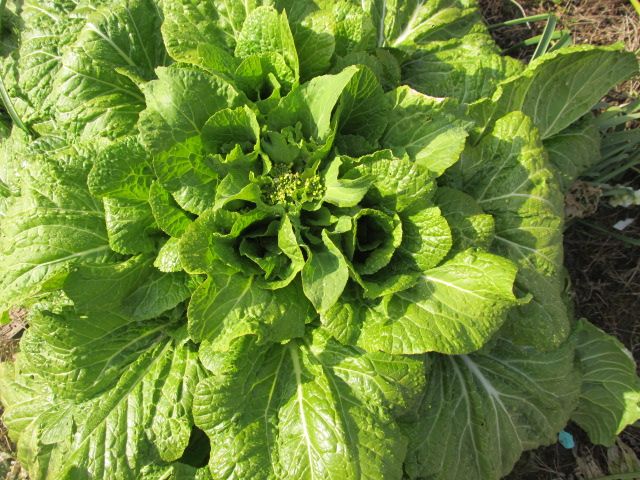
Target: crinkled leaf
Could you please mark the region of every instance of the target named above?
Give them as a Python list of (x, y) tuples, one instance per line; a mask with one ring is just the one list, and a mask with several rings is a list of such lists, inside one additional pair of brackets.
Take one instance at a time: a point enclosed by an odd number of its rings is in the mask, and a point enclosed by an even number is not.
[(418, 50), (402, 67), (402, 82), (423, 93), (436, 97), (452, 97), (464, 103), (471, 103), (493, 94), (500, 82), (520, 72), (524, 68), (519, 61), (510, 57), (501, 55), (493, 42), (488, 42), (486, 34), (470, 35), (457, 39), (429, 43), (427, 48)]
[(561, 132), (547, 139), (544, 144), (563, 191), (568, 191), (572, 183), (581, 175), (601, 161), (601, 138), (599, 129), (591, 117), (587, 117), (583, 120), (567, 128)]
[(93, 195), (111, 197), (127, 200), (146, 200), (149, 195), (149, 190), (153, 177), (148, 155), (135, 137), (126, 137), (106, 147), (100, 152), (90, 173), (88, 180), (89, 189)]
[(409, 478), (431, 478), (439, 480), (469, 478), (497, 480), (510, 472), (523, 451), (557, 441), (557, 434), (565, 425), (575, 405), (579, 392), (579, 375), (574, 366), (573, 344), (569, 343), (554, 351), (542, 354), (526, 348), (518, 347), (505, 340), (500, 340), (492, 350), (471, 355), (453, 356), (437, 356), (430, 371), (426, 394), (415, 423), (405, 425), (410, 438), (410, 444), (406, 467)]
[(576, 332), (577, 354), (583, 375), (580, 400), (576, 409), (572, 414), (572, 420), (587, 432), (591, 441), (596, 444), (613, 445), (617, 436), (627, 425), (631, 425), (640, 418), (640, 380), (636, 374), (636, 364), (630, 352), (614, 337), (605, 333), (584, 319), (579, 322)]
[(349, 275), (346, 261), (342, 253), (323, 229), (322, 236), (323, 243), (311, 248), (308, 254), (308, 259), (301, 273), (304, 293), (318, 311), (322, 313), (328, 309), (337, 302), (347, 282)]
[(540, 348), (552, 348), (562, 343), (569, 333), (569, 321), (562, 297), (564, 280), (562, 268), (563, 260), (562, 238), (563, 228), (563, 198), (554, 175), (550, 170), (542, 144), (530, 118), (517, 111), (497, 121), (493, 130), (475, 147), (467, 150), (459, 167), (465, 183), (464, 191), (472, 196), (484, 211), (493, 215), (495, 222), (494, 250), (516, 262), (519, 267), (517, 284), (524, 294), (533, 294), (532, 301), (514, 310), (508, 327), (513, 339), (520, 343), (534, 345)]
[(422, 362), (406, 358), (394, 358), (378, 354), (365, 354), (351, 347), (342, 347), (330, 340), (325, 340), (316, 335), (311, 343), (293, 342), (268, 348), (257, 347), (251, 338), (247, 337), (235, 343), (229, 352), (208, 359), (207, 366), (214, 373), (198, 386), (194, 407), (195, 422), (207, 433), (216, 449), (209, 460), (209, 468), (214, 478), (242, 479), (246, 478), (265, 479), (278, 478), (305, 479), (319, 477), (349, 479), (371, 478), (394, 479), (401, 477), (406, 443), (391, 415), (393, 409), (413, 402), (421, 389), (420, 374), (423, 370)]
[(106, 228), (111, 249), (122, 254), (134, 254), (154, 251), (159, 231), (148, 202), (144, 200), (126, 200), (118, 198), (105, 198), (104, 203)]
[(370, 352), (379, 350), (395, 354), (409, 354), (433, 351), (451, 354), (467, 353), (480, 349), (504, 323), (508, 310), (517, 303), (512, 291), (516, 273), (515, 265), (501, 257), (478, 251), (467, 250), (431, 270), (425, 272), (416, 286), (385, 298), (379, 305), (367, 311), (358, 344)]
[(249, 13), (242, 25), (242, 29), (236, 37), (235, 55), (243, 59), (254, 54), (261, 54), (276, 53), (282, 56), (286, 64), (294, 73), (295, 80), (299, 79), (299, 64), (294, 39), (288, 21), (286, 12), (278, 13), (273, 7), (261, 6)]
[(56, 116), (71, 131), (86, 138), (103, 135), (112, 137), (130, 133), (137, 121), (139, 112), (144, 108), (144, 97), (134, 82), (117, 71), (122, 69), (142, 79), (149, 80), (155, 77), (154, 71), (157, 66), (165, 63), (166, 52), (160, 33), (161, 16), (154, 0), (121, 0), (113, 4), (105, 5), (90, 16), (74, 44), (67, 50), (62, 59), (62, 67), (56, 77), (54, 88), (57, 93)]
[(449, 101), (426, 96), (407, 87), (401, 87), (387, 94), (394, 107), (390, 112), (389, 125), (381, 140), (381, 146), (392, 149), (396, 156), (400, 157), (407, 153), (412, 160), (436, 174), (440, 175), (457, 161), (465, 145), (467, 123), (456, 119), (457, 106)]
[(492, 216), (484, 212), (473, 197), (453, 188), (441, 187), (436, 192), (435, 204), (440, 208), (451, 229), (453, 240), (453, 252), (461, 251), (471, 247), (487, 249), (492, 245), (495, 229), (495, 222)]
[(199, 70), (183, 66), (159, 67), (156, 71), (158, 79), (145, 84), (143, 88), (147, 108), (140, 114), (139, 127), (143, 144), (154, 153), (162, 151), (193, 136), (200, 134), (205, 123), (216, 111), (229, 107), (235, 107), (242, 97), (233, 86), (219, 76), (205, 73)]
[(193, 294), (188, 311), (190, 336), (196, 342), (206, 341), (210, 347), (225, 350), (235, 338), (252, 334), (257, 336), (262, 342), (278, 342), (302, 336), (310, 313), (310, 305), (302, 297), (302, 291), (297, 282), (279, 290), (269, 290), (260, 287), (255, 277), (239, 274), (210, 276)]
[(34, 299), (39, 293), (57, 289), (72, 264), (80, 261), (99, 262), (111, 257), (105, 226), (104, 213), (101, 201), (91, 196), (86, 187), (86, 169), (67, 164), (68, 159), (54, 160), (32, 159), (33, 168), (26, 172), (21, 196), (10, 204), (1, 220), (0, 247), (0, 310)]
[(592, 109), (595, 104), (614, 86), (638, 72), (638, 63), (634, 54), (622, 50), (620, 46), (606, 47), (574, 46), (557, 50), (532, 62), (522, 74), (507, 80), (495, 94), (493, 100), (496, 104), (495, 119), (511, 111), (519, 110), (530, 116), (538, 129), (542, 138), (547, 139), (566, 128)]

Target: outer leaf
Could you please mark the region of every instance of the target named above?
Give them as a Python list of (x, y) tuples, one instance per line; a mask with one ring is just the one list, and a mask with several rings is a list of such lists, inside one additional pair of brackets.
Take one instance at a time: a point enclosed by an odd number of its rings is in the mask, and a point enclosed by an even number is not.
[(369, 351), (379, 350), (396, 354), (409, 354), (433, 351), (451, 354), (472, 352), (482, 347), (505, 321), (507, 311), (517, 303), (512, 291), (517, 267), (503, 258), (481, 252), (465, 251), (439, 266), (426, 272), (416, 286), (388, 297), (378, 306), (367, 311), (358, 345)]
[(102, 150), (96, 160), (88, 179), (89, 188), (92, 194), (100, 197), (104, 196), (130, 200), (146, 200), (149, 195), (149, 190), (153, 177), (148, 156), (142, 146), (135, 137), (125, 137)]
[[(41, 455), (38, 463), (29, 461), (31, 478), (59, 479), (63, 480), (87, 477), (105, 480), (115, 478), (136, 480), (150, 466), (161, 465), (163, 457), (168, 460), (178, 458), (187, 444), (191, 425), (190, 408), (193, 390), (200, 375), (200, 367), (193, 349), (172, 341), (170, 337), (162, 336), (153, 344), (134, 362), (124, 368), (118, 375), (116, 384), (85, 403), (53, 397), (46, 389), (38, 391), (51, 403), (45, 405), (34, 403), (23, 396), (28, 406), (11, 402), (11, 390), (22, 388), (15, 380), (31, 375), (30, 388), (43, 388), (36, 385), (43, 380), (32, 367), (19, 359), (20, 366), (15, 379), (7, 378), (7, 372), (2, 373), (3, 401), (13, 422), (22, 422), (23, 430), (20, 439), (22, 461), (28, 460), (31, 452)], [(90, 363), (90, 355), (84, 362)]]
[(57, 118), (75, 133), (82, 135), (86, 138), (104, 135), (112, 137), (131, 133), (138, 118), (138, 114), (144, 107), (144, 99), (135, 83), (129, 77), (147, 80), (154, 78), (154, 68), (165, 63), (166, 54), (159, 30), (161, 19), (156, 3), (152, 0), (119, 0), (115, 5), (111, 4), (100, 9), (90, 17), (75, 43), (62, 59), (62, 67), (55, 81), (55, 90), (58, 94), (56, 105)]
[(402, 66), (402, 81), (420, 92), (437, 97), (452, 97), (464, 103), (471, 103), (492, 95), (500, 82), (520, 72), (523, 67), (520, 62), (510, 57), (501, 55), (492, 41), (488, 41), (486, 33), (479, 35), (469, 35), (459, 39), (428, 43), (427, 48), (419, 50)]
[(399, 403), (403, 406), (420, 392), (420, 375), (423, 363), (408, 358), (394, 359), (376, 354), (364, 354), (356, 349), (342, 347), (317, 337), (309, 344), (291, 342), (284, 346), (277, 345), (268, 349), (256, 347), (249, 336), (234, 345), (230, 352), (207, 360), (207, 366), (215, 373), (198, 386), (194, 408), (196, 422), (218, 447), (210, 459), (209, 466), (213, 478), (240, 479), (250, 478), (261, 479), (285, 478), (296, 479), (330, 478), (351, 479), (396, 479), (401, 477), (406, 444), (390, 414)]
[(194, 293), (188, 311), (190, 336), (196, 342), (206, 341), (216, 349), (226, 349), (233, 340), (244, 335), (255, 334), (261, 342), (278, 342), (302, 336), (310, 313), (310, 305), (302, 298), (302, 292), (297, 282), (280, 290), (267, 290), (259, 287), (255, 277), (239, 274), (210, 276)]
[(122, 254), (130, 254), (147, 253), (154, 250), (159, 232), (150, 207), (148, 201), (132, 200), (123, 200), (116, 198), (105, 198), (104, 202), (106, 227), (111, 249)]
[(569, 322), (563, 296), (564, 283), (562, 238), (563, 224), (563, 197), (553, 174), (549, 169), (541, 141), (529, 118), (517, 111), (497, 121), (492, 132), (482, 140), (476, 148), (468, 149), (459, 167), (465, 183), (464, 191), (472, 196), (484, 211), (493, 215), (495, 220), (494, 250), (518, 263), (520, 269), (516, 283), (523, 296), (531, 292), (533, 300), (513, 311), (508, 326), (510, 336), (518, 342), (535, 346), (542, 349), (555, 347), (564, 341), (569, 333)]
[(29, 300), (42, 292), (55, 290), (66, 275), (70, 266), (79, 261), (101, 262), (111, 256), (104, 223), (104, 214), (101, 203), (90, 195), (86, 187), (86, 168), (65, 164), (65, 159), (49, 160), (41, 159), (32, 160), (32, 173), (27, 175), (21, 197), (11, 203), (1, 221), (0, 248), (0, 311)]
[(295, 79), (299, 79), (299, 64), (293, 36), (290, 29), (286, 13), (284, 11), (279, 14), (273, 7), (262, 6), (252, 11), (245, 20), (236, 38), (235, 54), (241, 58), (245, 58), (253, 54), (261, 54), (276, 53), (282, 56), (287, 66), (293, 70)]
[[(169, 54), (175, 59), (179, 61), (191, 62), (197, 54), (198, 47), (205, 43), (216, 46), (223, 46), (222, 50), (232, 47), (242, 24), (242, 18), (233, 22), (228, 22), (224, 25), (222, 19), (226, 10), (219, 8), (221, 4), (229, 5), (233, 10), (235, 2), (231, 3), (214, 0), (204, 2), (197, 0), (177, 0), (163, 2), (163, 11), (165, 19), (162, 25), (162, 34)], [(241, 8), (254, 2), (244, 2), (237, 6)]]
[(336, 40), (333, 34), (336, 28), (334, 17), (329, 9), (318, 9), (314, 2), (295, 0), (279, 0), (275, 2), (279, 10), (283, 8), (287, 12), (300, 66), (300, 78), (305, 81), (327, 72), (330, 66), (335, 49)]
[(193, 136), (200, 134), (205, 123), (213, 113), (223, 108), (236, 106), (240, 99), (240, 95), (234, 87), (218, 76), (214, 76), (192, 68), (174, 66), (166, 68), (162, 67), (157, 69), (158, 79), (144, 85), (143, 90), (146, 100), (147, 108), (140, 116), (139, 127), (143, 144), (153, 152), (160, 152)]
[(557, 433), (566, 423), (579, 395), (579, 375), (573, 364), (573, 347), (570, 343), (552, 352), (541, 354), (529, 349), (518, 347), (505, 340), (500, 340), (491, 351), (466, 356), (437, 356), (428, 381), (427, 391), (416, 423), (407, 426), (411, 441), (406, 468), (410, 478), (432, 478), (436, 480), (470, 478), (497, 480), (510, 472), (523, 450), (555, 442)]
[(601, 142), (600, 132), (592, 118), (586, 117), (585, 119), (574, 125), (551, 137), (544, 142), (545, 147), (549, 155), (549, 160), (554, 167), (563, 191), (567, 191), (579, 176), (600, 162), (601, 158), (600, 150)]
[(21, 18), (23, 29), (21, 33), (19, 56), (14, 74), (18, 77), (15, 86), (11, 86), (11, 77), (5, 76), (4, 78), (13, 102), (21, 118), (26, 122), (37, 122), (41, 123), (50, 121), (51, 107), (55, 97), (53, 80), (61, 67), (62, 51), (75, 41), (87, 18), (102, 2), (97, 1), (92, 4), (92, 8), (76, 8), (77, 4), (70, 2), (44, 2), (37, 0), (29, 0), (24, 2)]
[(493, 100), (497, 105), (494, 119), (512, 111), (519, 110), (531, 117), (538, 128), (543, 139), (547, 139), (566, 128), (585, 114), (615, 85), (637, 73), (639, 65), (634, 54), (623, 51), (620, 46), (606, 47), (576, 46), (561, 49), (538, 59), (531, 63), (523, 73), (505, 82), (494, 96)]
[(640, 418), (640, 381), (636, 374), (636, 364), (631, 354), (618, 340), (602, 331), (584, 319), (579, 322), (576, 333), (578, 358), (583, 372), (582, 389), (579, 403), (571, 418), (588, 433), (590, 440), (594, 443), (605, 445), (613, 445), (617, 436), (627, 425), (631, 425)]
[[(4, 371), (2, 400), (17, 426), (22, 451), (31, 468), (32, 478), (67, 479), (86, 477), (108, 480), (113, 478), (138, 479), (148, 468), (155, 468), (180, 457), (188, 442), (192, 425), (191, 412), (192, 393), (201, 374), (201, 369), (194, 346), (186, 343), (179, 315), (157, 316), (162, 312), (173, 307), (185, 298), (176, 298), (177, 285), (163, 283), (162, 279), (175, 278), (175, 274), (155, 276), (149, 261), (138, 257), (123, 264), (84, 267), (71, 274), (65, 284), (65, 291), (76, 307), (63, 306), (55, 311), (35, 314), (16, 365), (16, 378)], [(33, 404), (30, 400), (29, 392), (47, 401)]]
[[(461, 37), (468, 33), (485, 31), (479, 11), (475, 8), (465, 8), (469, 3), (456, 0), (411, 0), (404, 2), (384, 0), (380, 1), (373, 0), (366, 2), (374, 5), (374, 18), (377, 17), (379, 45), (386, 43), (393, 47), (411, 47), (417, 45), (422, 45), (430, 41)], [(381, 9), (380, 4), (384, 5)]]
[(431, 171), (438, 176), (457, 161), (466, 141), (465, 122), (457, 121), (454, 114), (458, 108), (445, 100), (428, 97), (406, 87), (401, 87), (387, 94), (394, 105), (390, 115), (389, 126), (381, 141), (382, 146), (393, 150), (394, 154), (400, 157), (406, 153), (412, 160)]

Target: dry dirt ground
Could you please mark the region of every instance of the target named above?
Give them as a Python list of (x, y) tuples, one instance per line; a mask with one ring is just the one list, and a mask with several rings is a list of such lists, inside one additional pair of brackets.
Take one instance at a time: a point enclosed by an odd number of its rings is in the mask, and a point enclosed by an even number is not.
[[(571, 275), (577, 315), (586, 317), (621, 340), (640, 362), (640, 247), (640, 208), (613, 208), (602, 203), (588, 219), (569, 225), (565, 236), (566, 263)], [(575, 43), (609, 44), (623, 41), (628, 49), (637, 52), (640, 48), (640, 14), (633, 9), (629, 0), (519, 0), (516, 5), (515, 0), (480, 0), (487, 22), (493, 24), (518, 17), (553, 11), (559, 18), (559, 28), (571, 30)], [(563, 449), (559, 444), (525, 453), (507, 480), (640, 480), (640, 476), (627, 473), (640, 471), (640, 428), (629, 427), (621, 436), (617, 445), (609, 449), (591, 445), (584, 434), (576, 426), (570, 425), (567, 429), (576, 438), (576, 447), (572, 450)], [(494, 30), (494, 35), (500, 46), (514, 55), (526, 59), (533, 53), (533, 48), (512, 48), (526, 39), (542, 32), (543, 22)], [(25, 477), (11, 457), (13, 448), (0, 421), (0, 480), (17, 480)], [(640, 95), (640, 78), (626, 83), (610, 93), (608, 100), (622, 104)], [(0, 329), (0, 361), (12, 357), (17, 347), (17, 335), (15, 329)], [(611, 231), (614, 223), (628, 218), (635, 219), (634, 223), (624, 231), (625, 235), (638, 241), (638, 245), (632, 245), (603, 232)], [(616, 183), (640, 188), (640, 170), (631, 169), (616, 179)], [(13, 317), (20, 318), (20, 311)]]

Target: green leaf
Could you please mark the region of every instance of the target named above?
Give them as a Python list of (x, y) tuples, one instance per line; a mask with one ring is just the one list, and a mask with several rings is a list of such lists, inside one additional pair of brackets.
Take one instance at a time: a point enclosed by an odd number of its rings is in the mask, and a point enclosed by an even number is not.
[(199, 136), (195, 136), (174, 145), (167, 150), (155, 156), (153, 160), (153, 166), (159, 182), (166, 190), (170, 192), (180, 207), (188, 212), (200, 215), (213, 205), (216, 193), (218, 175), (214, 170), (206, 155), (202, 144), (202, 140)]
[(523, 451), (556, 442), (558, 433), (566, 424), (579, 394), (579, 374), (574, 367), (573, 347), (571, 343), (551, 352), (542, 354), (501, 339), (492, 350), (471, 355), (453, 356), (436, 356), (428, 378), (427, 390), (415, 423), (405, 425), (410, 439), (410, 444), (406, 467), (409, 478), (431, 478), (435, 480), (455, 480), (466, 478), (497, 480), (510, 472)]
[[(72, 390), (64, 397), (54, 395), (41, 377), (36, 366), (26, 354), (18, 358), (14, 373), (5, 368), (0, 374), (3, 401), (13, 424), (22, 424), (20, 460), (29, 465), (31, 478), (75, 479), (82, 475), (105, 480), (115, 478), (127, 480), (139, 479), (142, 472), (168, 461), (177, 460), (187, 446), (192, 425), (191, 411), (192, 393), (202, 373), (195, 349), (173, 339), (167, 332), (173, 325), (164, 319), (160, 325), (139, 326), (128, 335), (122, 329), (107, 333), (109, 340), (105, 342), (105, 331), (89, 322), (86, 329), (76, 331), (88, 335), (65, 356), (54, 349), (58, 342), (50, 337), (51, 327), (65, 326), (65, 322), (51, 319), (37, 327), (52, 345), (39, 352), (49, 371), (61, 376), (80, 371), (91, 371), (91, 364), (96, 359), (96, 366), (130, 346), (137, 354), (115, 368), (105, 371), (113, 383), (88, 400), (74, 399)], [(34, 334), (23, 343), (33, 342), (43, 347)], [(39, 461), (32, 462), (30, 455), (41, 455)], [(82, 393), (84, 384), (77, 384), (77, 391)], [(21, 384), (25, 378), (30, 378), (25, 385)], [(30, 400), (35, 393), (36, 404)], [(155, 335), (155, 341), (148, 341)]]
[(440, 209), (451, 229), (453, 241), (452, 252), (457, 252), (471, 248), (477, 248), (488, 249), (493, 242), (495, 230), (495, 222), (492, 216), (484, 212), (474, 198), (456, 189), (442, 187), (437, 190), (434, 202)]
[(418, 164), (426, 168), (438, 176), (457, 161), (466, 143), (466, 129), (469, 124), (456, 118), (458, 107), (450, 101), (429, 97), (412, 90), (407, 87), (400, 87), (387, 94), (394, 107), (390, 112), (389, 125), (381, 140), (381, 145), (385, 148), (390, 148), (397, 157), (402, 157), (405, 153)]
[(402, 75), (403, 82), (418, 91), (436, 97), (452, 97), (464, 103), (471, 103), (492, 95), (501, 81), (519, 73), (523, 68), (522, 62), (507, 56), (503, 56), (486, 34), (473, 34), (462, 38), (428, 43), (425, 48), (417, 51), (403, 64)]
[(158, 235), (159, 231), (148, 202), (137, 200), (125, 200), (117, 198), (105, 198), (104, 203), (106, 228), (111, 249), (122, 254), (130, 254), (147, 253), (155, 250)]
[(302, 293), (300, 286), (296, 283), (282, 289), (270, 290), (261, 288), (255, 277), (239, 273), (231, 275), (219, 274), (208, 278), (194, 293), (188, 308), (189, 334), (194, 342), (207, 342), (207, 348), (218, 350), (226, 350), (234, 339), (247, 335), (256, 335), (260, 342), (281, 342), (292, 338), (301, 337), (304, 333), (304, 328), (310, 314), (310, 305), (305, 300), (301, 301)]
[[(62, 66), (62, 52), (75, 41), (92, 9), (80, 8), (74, 2), (25, 2), (21, 15), (22, 31), (16, 69), (12, 76), (4, 74), (3, 79), (7, 85), (15, 106), (21, 118), (28, 123), (38, 123), (49, 122), (56, 95), (53, 81)], [(11, 86), (13, 75), (19, 76), (15, 80), (19, 85)], [(96, 7), (103, 2), (95, 2)]]
[(294, 73), (294, 80), (299, 79), (299, 64), (294, 39), (287, 18), (286, 12), (279, 13), (273, 7), (261, 6), (250, 12), (243, 24), (242, 29), (236, 37), (237, 41), (234, 54), (240, 58), (246, 58), (251, 55), (260, 54), (277, 53), (283, 57), (287, 65)]
[(390, 108), (389, 101), (385, 96), (377, 78), (367, 66), (359, 66), (358, 70), (349, 81), (341, 96), (339, 107), (339, 125), (338, 130), (340, 135), (361, 137), (371, 144), (376, 145), (387, 125), (388, 119), (388, 112)]
[(553, 166), (563, 191), (567, 192), (576, 179), (601, 161), (601, 138), (599, 130), (592, 117), (587, 117), (578, 123), (571, 126), (544, 141), (544, 145), (549, 155), (549, 160)]
[(297, 121), (301, 122), (306, 136), (321, 139), (326, 138), (330, 132), (331, 116), (334, 107), (338, 102), (343, 92), (351, 80), (358, 71), (358, 67), (348, 67), (339, 74), (316, 77), (309, 82), (293, 90), (287, 97), (283, 98), (279, 105), (269, 116), (269, 125), (272, 129), (277, 131), (296, 124)]
[(308, 252), (308, 259), (301, 271), (304, 293), (319, 313), (324, 312), (337, 302), (344, 289), (349, 277), (347, 263), (342, 253), (336, 246), (325, 230), (322, 230), (322, 244), (311, 247)]
[(447, 256), (452, 246), (452, 233), (448, 223), (438, 207), (428, 207), (415, 212), (401, 214), (402, 226), (402, 242), (400, 246), (400, 251), (408, 255), (420, 270), (425, 271), (435, 267)]
[(563, 232), (563, 197), (554, 175), (550, 170), (542, 144), (530, 118), (519, 112), (515, 112), (497, 121), (493, 130), (474, 148), (467, 149), (459, 166), (465, 184), (463, 190), (472, 196), (484, 211), (493, 215), (495, 222), (494, 250), (517, 263), (519, 269), (517, 285), (522, 295), (533, 294), (533, 300), (511, 312), (508, 328), (510, 337), (518, 343), (535, 346), (540, 349), (553, 348), (565, 340), (570, 330), (568, 315), (563, 299), (564, 282), (562, 236)]
[(583, 372), (581, 396), (577, 408), (572, 414), (572, 420), (588, 433), (590, 439), (593, 443), (610, 446), (614, 444), (617, 436), (624, 428), (640, 419), (640, 380), (636, 374), (636, 364), (630, 352), (617, 340), (583, 319), (579, 322), (576, 330), (577, 352), (580, 367)]
[(334, 35), (335, 25), (334, 18), (328, 9), (318, 9), (314, 3), (295, 0), (283, 0), (276, 3), (280, 9), (284, 8), (290, 20), (290, 27), (294, 40), (300, 68), (301, 81), (306, 81), (328, 72), (334, 54), (336, 42)]
[(246, 14), (246, 8), (256, 3), (251, 0), (240, 3), (221, 0), (214, 0), (203, 2), (196, 0), (178, 0), (174, 1), (163, 2), (162, 7), (165, 19), (162, 25), (162, 33), (167, 50), (175, 60), (191, 63), (200, 46), (204, 44), (214, 45), (222, 50), (227, 50), (231, 51)]
[(167, 190), (165, 190), (157, 181), (152, 183), (149, 192), (149, 202), (154, 219), (160, 229), (172, 237), (180, 237), (186, 230), (192, 221), (191, 217), (178, 206), (176, 202)]
[(195, 346), (187, 343), (179, 311), (166, 316), (159, 316), (161, 312), (171, 309), (191, 293), (187, 292), (178, 298), (177, 274), (155, 274), (149, 258), (138, 257), (120, 264), (84, 266), (70, 274), (63, 288), (75, 307), (60, 305), (49, 311), (33, 310), (29, 334), (22, 340), (23, 350), (17, 359), (13, 373), (6, 367), (0, 375), (2, 401), (19, 434), (22, 461), (29, 465), (32, 478), (50, 478), (71, 479), (81, 474), (106, 480), (112, 478), (139, 479), (142, 471), (180, 458), (188, 443), (193, 422), (191, 415), (192, 393), (202, 373)]
[(100, 152), (90, 173), (87, 183), (92, 194), (101, 197), (109, 197), (127, 200), (146, 200), (149, 195), (149, 190), (153, 177), (149, 158), (142, 145), (138, 142), (136, 137), (125, 137), (111, 144)]
[(183, 66), (159, 67), (156, 71), (158, 78), (144, 85), (143, 90), (147, 107), (141, 114), (138, 126), (140, 130), (142, 143), (154, 153), (160, 152), (191, 137), (201, 134), (204, 124), (218, 110), (229, 107), (235, 107), (241, 100), (241, 96), (234, 87), (221, 77)]
[(354, 51), (367, 51), (377, 47), (375, 27), (369, 15), (362, 9), (361, 5), (356, 2), (337, 1), (332, 3), (330, 13), (334, 21), (335, 55), (342, 56)]
[(355, 479), (367, 478), (396, 479), (401, 477), (406, 443), (391, 415), (394, 409), (414, 402), (421, 390), (420, 374), (423, 370), (422, 361), (405, 358), (394, 358), (380, 354), (366, 354), (351, 347), (344, 347), (316, 335), (310, 343), (292, 342), (267, 348), (258, 345), (248, 336), (234, 344), (229, 352), (207, 360), (207, 366), (214, 373), (198, 385), (194, 407), (194, 415), (197, 425), (204, 430), (217, 447), (209, 462), (210, 473), (214, 478), (251, 479), (289, 478), (293, 479), (326, 478)]
[(245, 106), (234, 109), (226, 109), (216, 112), (205, 124), (202, 130), (202, 136), (203, 144), (207, 150), (216, 153), (229, 153), (237, 144), (241, 147), (243, 152), (249, 153), (259, 145), (260, 128), (257, 121), (255, 114), (249, 107)]
[(477, 8), (466, 8), (469, 2), (430, 0), (412, 0), (404, 2), (384, 0), (370, 0), (364, 3), (371, 5), (378, 30), (378, 45), (388, 44), (392, 47), (416, 47), (438, 40), (462, 37), (469, 33), (486, 32), (480, 13)]
[(72, 265), (80, 261), (101, 262), (111, 257), (105, 226), (104, 214), (101, 201), (91, 196), (86, 188), (86, 168), (67, 163), (69, 159), (55, 157), (48, 160), (37, 158), (30, 158), (31, 168), (23, 172), (23, 187), (21, 196), (9, 204), (0, 222), (0, 312), (14, 305), (32, 301), (41, 293), (57, 289)]
[(457, 255), (433, 269), (425, 272), (416, 286), (387, 297), (377, 306), (368, 310), (357, 345), (369, 351), (383, 351), (394, 354), (413, 354), (433, 351), (451, 354), (469, 353), (481, 348), (505, 321), (508, 310), (517, 303), (512, 291), (517, 269), (511, 262), (501, 257), (482, 252), (475, 252), (468, 250)]
[(353, 171), (344, 172), (346, 178), (368, 177), (373, 179), (373, 185), (368, 191), (365, 201), (372, 205), (383, 207), (389, 210), (400, 212), (417, 203), (421, 204), (430, 199), (435, 188), (435, 184), (430, 171), (422, 165), (411, 161), (405, 156), (397, 159), (390, 150), (382, 150), (373, 154), (360, 157), (353, 167)]
[(88, 19), (74, 44), (63, 55), (61, 68), (55, 79), (54, 90), (58, 95), (55, 106), (57, 119), (63, 123), (66, 130), (86, 138), (103, 135), (113, 137), (130, 134), (137, 121), (139, 112), (144, 108), (144, 98), (133, 80), (117, 72), (123, 70), (145, 80), (150, 80), (155, 77), (154, 68), (165, 63), (166, 54), (159, 29), (162, 18), (154, 0), (120, 0), (114, 4), (110, 4), (98, 9)]
[(358, 275), (372, 275), (388, 265), (404, 238), (403, 225), (398, 215), (389, 215), (379, 210), (364, 208), (352, 217), (353, 227), (348, 234), (348, 254), (353, 268)]
[(154, 262), (154, 266), (162, 272), (177, 272), (182, 271), (182, 266), (179, 254), (179, 238), (171, 238), (159, 249), (158, 254)]
[(340, 174), (340, 168), (343, 163), (340, 157), (336, 157), (330, 163), (324, 175), (324, 185), (326, 190), (322, 201), (341, 207), (354, 207), (359, 204), (366, 194), (370, 187), (372, 182), (372, 177), (366, 174), (355, 178), (337, 178)]
[(99, 313), (103, 316), (114, 315), (121, 320), (131, 321), (135, 320), (142, 321), (155, 318), (178, 305), (188, 298), (197, 285), (197, 281), (183, 273), (169, 274), (160, 272), (152, 266), (152, 257), (141, 255), (129, 259), (125, 262), (94, 265), (90, 264), (78, 268), (68, 276), (64, 284), (64, 292), (73, 300), (76, 310), (82, 315), (89, 315)]
[(638, 63), (634, 54), (630, 52), (624, 52), (620, 46), (604, 47), (574, 46), (561, 49), (543, 56), (532, 62), (522, 74), (506, 81), (494, 95), (493, 100), (496, 104), (494, 119), (517, 109), (530, 116), (544, 140), (563, 130), (591, 110), (598, 101), (614, 86), (638, 72)]

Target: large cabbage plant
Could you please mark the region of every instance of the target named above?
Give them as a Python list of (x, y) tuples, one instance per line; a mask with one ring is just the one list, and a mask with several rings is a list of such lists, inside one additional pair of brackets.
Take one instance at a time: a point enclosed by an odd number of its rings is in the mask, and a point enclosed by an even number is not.
[(3, 13), (2, 94), (7, 113), (0, 153), (0, 310), (8, 321), (11, 307), (27, 307), (30, 320), (14, 362), (0, 365), (0, 394), (6, 423), (32, 479), (452, 479), (496, 479), (508, 473), (524, 450), (552, 442), (571, 418), (597, 443), (610, 444), (621, 429), (638, 418), (640, 394), (634, 363), (621, 344), (584, 320), (573, 320), (563, 264), (563, 190), (583, 169), (598, 161), (599, 138), (589, 110), (612, 86), (638, 72), (636, 57), (618, 47), (569, 47), (554, 51), (527, 65), (498, 53), (473, 0), (115, 0), (28, 0), (7, 4)]

